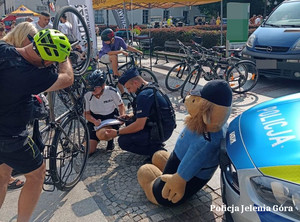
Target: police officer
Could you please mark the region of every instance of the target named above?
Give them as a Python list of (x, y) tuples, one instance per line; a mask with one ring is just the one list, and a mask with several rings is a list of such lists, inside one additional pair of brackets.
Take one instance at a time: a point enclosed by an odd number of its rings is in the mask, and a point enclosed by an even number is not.
[(119, 80), (119, 83), (125, 86), (130, 93), (134, 93), (137, 95), (133, 103), (133, 113), (129, 115), (122, 115), (121, 117), (127, 120), (126, 127), (119, 129), (120, 130), (109, 129), (105, 132), (108, 136), (113, 137), (119, 136), (118, 142), (121, 149), (142, 155), (147, 155), (152, 156), (156, 151), (164, 149), (162, 143), (169, 139), (176, 125), (174, 111), (171, 103), (168, 97), (159, 89), (158, 85), (146, 82), (139, 74), (137, 70), (134, 68), (126, 71)]
[[(90, 155), (94, 153), (96, 150), (97, 145), (101, 138), (102, 137), (98, 136), (94, 128), (95, 126), (99, 126), (103, 120), (112, 119), (116, 116), (125, 114), (125, 107), (123, 103), (120, 95), (115, 88), (105, 85), (106, 78), (106, 74), (101, 70), (97, 69), (89, 75), (87, 79), (88, 80), (89, 88), (88, 86), (89, 91), (84, 95), (85, 101), (85, 116), (88, 121), (87, 125), (89, 130), (90, 138)], [(113, 140), (109, 140), (106, 149), (107, 151), (111, 151), (114, 149), (114, 145)], [(116, 129), (120, 129), (117, 125), (112, 127)]]

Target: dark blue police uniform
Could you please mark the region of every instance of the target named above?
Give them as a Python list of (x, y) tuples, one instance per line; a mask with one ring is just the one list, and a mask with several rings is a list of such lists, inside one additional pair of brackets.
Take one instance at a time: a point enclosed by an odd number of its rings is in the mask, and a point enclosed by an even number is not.
[[(142, 155), (153, 155), (157, 151), (163, 149), (163, 142), (170, 138), (175, 127), (174, 116), (174, 112), (172, 106), (171, 107), (166, 98), (162, 95), (160, 91), (156, 91), (156, 96), (159, 107), (159, 111), (157, 111), (154, 94), (155, 90), (144, 85), (137, 94), (137, 96), (133, 104), (134, 115), (134, 119), (147, 117), (148, 118), (144, 129), (138, 132), (130, 134), (120, 135), (118, 141), (120, 148), (127, 151)], [(153, 132), (154, 123), (155, 125), (160, 119), (162, 127), (163, 134), (163, 138), (158, 139)]]

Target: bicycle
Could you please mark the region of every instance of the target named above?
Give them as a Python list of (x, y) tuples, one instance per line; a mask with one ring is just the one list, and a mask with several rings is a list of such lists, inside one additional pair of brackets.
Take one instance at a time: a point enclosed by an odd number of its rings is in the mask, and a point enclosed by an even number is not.
[(247, 92), (253, 88), (256, 84), (258, 80), (259, 76), (254, 62), (247, 60), (234, 60), (230, 57), (226, 58), (221, 58), (209, 57), (208, 55), (204, 55), (204, 57), (196, 62), (199, 64), (191, 71), (189, 75), (186, 79), (181, 90), (181, 97), (184, 98), (189, 92), (197, 87), (201, 77), (208, 81), (215, 79), (222, 79), (226, 80), (229, 84), (233, 92), (240, 94)]
[[(54, 108), (55, 92), (48, 93), (49, 111), (49, 115), (42, 120), (35, 119), (33, 123), (32, 137), (42, 153), (46, 166), (46, 174), (43, 189), (46, 191), (52, 191), (56, 188), (63, 191), (67, 191), (73, 188), (79, 181), (83, 174), (88, 156), (89, 150), (89, 132), (87, 127), (86, 120), (82, 117), (83, 111), (84, 95), (86, 91), (83, 74), (86, 70), (89, 64), (89, 56), (90, 52), (87, 48), (87, 54), (84, 60), (80, 62), (74, 60), (75, 54), (71, 52), (70, 57), (75, 77), (74, 84), (67, 88), (57, 92), (58, 96), (68, 109), (68, 110), (55, 119)], [(81, 22), (80, 27), (86, 33), (80, 33), (88, 39), (88, 49), (90, 47), (88, 29), (86, 24), (78, 11), (70, 6), (60, 8), (54, 20), (54, 29), (57, 29), (59, 18), (65, 13), (71, 13), (77, 22)], [(80, 42), (77, 40), (71, 44), (73, 49)], [(53, 185), (52, 189), (45, 188), (48, 185)]]
[(195, 54), (195, 50), (193, 50), (189, 47), (185, 46), (181, 41), (177, 39), (177, 41), (181, 47), (180, 51), (184, 51), (182, 52), (187, 55), (183, 59), (183, 60), (173, 66), (169, 71), (165, 79), (165, 84), (166, 88), (170, 91), (176, 91), (180, 89), (182, 87), (185, 80), (188, 75), (192, 69), (193, 65), (196, 63), (197, 55)]

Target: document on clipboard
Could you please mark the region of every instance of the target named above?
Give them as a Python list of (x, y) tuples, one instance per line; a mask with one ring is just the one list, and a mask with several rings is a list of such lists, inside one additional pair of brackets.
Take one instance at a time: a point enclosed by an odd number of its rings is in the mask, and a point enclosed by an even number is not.
[(120, 125), (124, 122), (119, 121), (121, 120), (115, 119), (107, 119), (100, 122), (102, 123), (98, 126), (96, 126), (94, 127), (95, 131), (96, 131), (106, 126), (115, 125)]

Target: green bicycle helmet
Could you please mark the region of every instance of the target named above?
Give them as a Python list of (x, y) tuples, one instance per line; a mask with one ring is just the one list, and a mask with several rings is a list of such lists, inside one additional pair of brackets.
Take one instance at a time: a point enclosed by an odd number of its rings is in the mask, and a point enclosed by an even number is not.
[(62, 62), (65, 61), (70, 54), (71, 48), (71, 46), (68, 39), (64, 34), (57, 30), (53, 29), (46, 29), (39, 31), (34, 37), (34, 46), (36, 51), (40, 56), (43, 60), (58, 62)]

